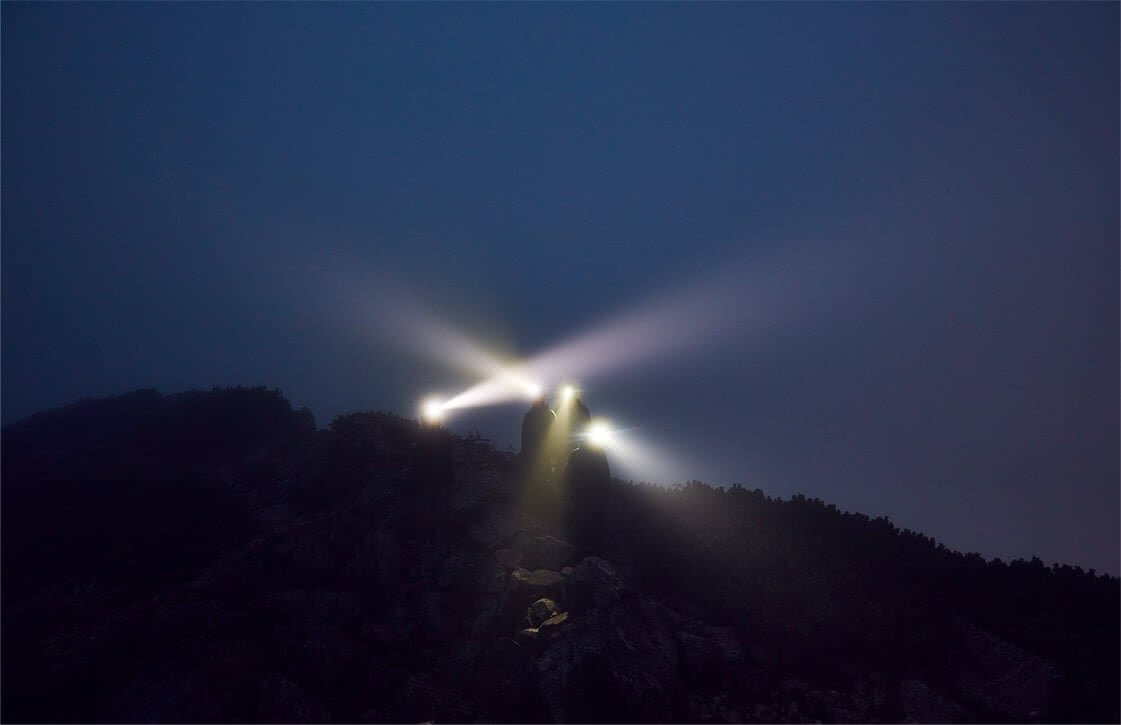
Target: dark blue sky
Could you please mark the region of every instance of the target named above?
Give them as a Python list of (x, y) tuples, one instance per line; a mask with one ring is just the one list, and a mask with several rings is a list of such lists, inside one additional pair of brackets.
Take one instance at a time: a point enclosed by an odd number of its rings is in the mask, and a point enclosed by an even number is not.
[[(312, 408), (322, 426), (339, 412), (375, 408), (408, 413), (431, 386), (473, 383), (370, 332), (363, 319), (388, 281), (470, 334), (528, 355), (730, 265), (773, 259), (761, 281), (745, 272), (741, 297), (727, 303), (729, 317), (757, 307), (772, 323), (750, 335), (732, 324), (698, 354), (649, 359), (588, 386), (588, 404), (681, 454), (693, 476), (721, 484), (740, 481), (783, 497), (798, 491), (918, 529), (956, 548), (1119, 570), (1119, 12), (1117, 3), (885, 4), (26, 4), (2, 5), (2, 412), (5, 421), (74, 400), (152, 386), (166, 392), (218, 384), (267, 384)], [(513, 442), (521, 410), (506, 408), (466, 416), (451, 425)]]

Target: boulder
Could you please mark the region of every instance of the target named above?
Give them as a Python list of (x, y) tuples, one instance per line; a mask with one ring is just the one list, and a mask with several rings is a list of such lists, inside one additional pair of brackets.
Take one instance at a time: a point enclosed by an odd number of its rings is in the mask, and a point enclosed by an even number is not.
[(510, 575), (508, 591), (515, 595), (535, 595), (533, 601), (555, 591), (561, 583), (562, 579), (561, 575), (554, 571), (543, 569), (531, 571), (524, 569), (517, 569)]
[(539, 631), (543, 637), (553, 635), (557, 629), (567, 622), (569, 616), (566, 612), (557, 614), (542, 622), (539, 626)]
[(527, 619), (531, 627), (538, 627), (541, 623), (555, 615), (557, 612), (557, 607), (556, 602), (551, 599), (545, 598), (537, 600), (528, 608)]

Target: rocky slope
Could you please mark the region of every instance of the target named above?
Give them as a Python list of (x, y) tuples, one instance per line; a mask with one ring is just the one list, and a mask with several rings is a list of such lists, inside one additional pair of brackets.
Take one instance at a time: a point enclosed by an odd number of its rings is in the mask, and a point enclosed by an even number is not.
[[(658, 496), (645, 508), (634, 499), (643, 488), (620, 484), (604, 550), (578, 556), (556, 518), (529, 503), (511, 456), (479, 440), (445, 437), (454, 470), (434, 510), (421, 505), (415, 486), (418, 429), (414, 422), (382, 414), (345, 416), (317, 433), (308, 412), (293, 412), (275, 392), (241, 390), (166, 398), (150, 392), (76, 405), (4, 428), (3, 719), (10, 721), (478, 722), (483, 721), (940, 722), (1116, 719), (1117, 676), (1108, 670), (1071, 677), (1072, 668), (1097, 666), (1096, 653), (1059, 662), (1010, 642), (948, 604), (934, 616), (915, 615), (871, 594), (850, 597), (882, 618), (931, 627), (935, 643), (916, 637), (913, 656), (886, 649), (872, 629), (848, 639), (819, 625), (863, 619), (806, 618), (806, 610), (850, 606), (821, 600), (813, 569), (790, 568), (788, 551), (766, 553), (774, 569), (684, 551), (676, 536), (699, 542), (714, 531), (684, 530), (657, 538), (683, 552), (680, 560), (661, 552), (640, 523), (658, 521)], [(1093, 595), (1116, 614), (1117, 579), (1094, 578)], [(1116, 662), (1117, 636), (1098, 647)], [(782, 587), (765, 583), (784, 570)], [(850, 591), (876, 587), (856, 580)]]

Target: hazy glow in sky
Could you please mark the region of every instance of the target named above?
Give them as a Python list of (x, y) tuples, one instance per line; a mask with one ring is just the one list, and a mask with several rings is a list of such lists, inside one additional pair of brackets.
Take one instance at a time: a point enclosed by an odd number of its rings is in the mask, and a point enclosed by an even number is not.
[(764, 342), (759, 334), (772, 324), (798, 325), (797, 314), (820, 316), (827, 305), (835, 308), (842, 300), (841, 290), (869, 284), (865, 278), (839, 280), (828, 275), (828, 251), (820, 245), (815, 255), (802, 246), (800, 255), (788, 254), (777, 260), (726, 263), (699, 282), (679, 285), (676, 289), (590, 326), (588, 330), (520, 360), (505, 360), (451, 325), (394, 284), (364, 282), (355, 295), (365, 295), (377, 323), (371, 329), (388, 344), (453, 369), (473, 372), (485, 379), (447, 398), (445, 410), (473, 408), (533, 399), (544, 389), (558, 389), (565, 380), (604, 384), (667, 363), (720, 353), (722, 346), (754, 339)]
[(620, 426), (619, 442), (647, 446), (636, 461), (680, 450), (684, 477), (652, 465), (648, 478), (740, 482), (783, 497), (800, 492), (928, 534), (954, 548), (1007, 558), (1036, 556), (1119, 572), (1121, 464), (1119, 267), (1121, 80), (1118, 3), (785, 3), (617, 4), (6, 3), (2, 22), (2, 411), (4, 422), (76, 400), (152, 387), (167, 393), (216, 385), (274, 385), (326, 426), (339, 413), (380, 409), (414, 416), (423, 395), (439, 395), (454, 429), (480, 432), (501, 447), (515, 443), (529, 385), (579, 384), (589, 408)]

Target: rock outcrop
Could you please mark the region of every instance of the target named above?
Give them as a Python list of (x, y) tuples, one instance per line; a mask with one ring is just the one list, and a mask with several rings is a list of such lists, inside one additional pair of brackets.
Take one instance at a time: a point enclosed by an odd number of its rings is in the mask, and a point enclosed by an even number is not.
[[(154, 497), (142, 498), (150, 520), (136, 521), (101, 503), (88, 509), (99, 531), (128, 530), (89, 558), (91, 569), (53, 560), (49, 572), (18, 561), (4, 578), (4, 717), (10, 720), (305, 722), (964, 722), (980, 720), (1042, 721), (1055, 716), (1056, 687), (1066, 681), (1068, 702), (1087, 692), (1108, 700), (1097, 678), (1080, 675), (1089, 685), (1073, 691), (1058, 665), (963, 619), (956, 621), (924, 606), (912, 620), (907, 599), (863, 596), (866, 581), (821, 583), (822, 574), (763, 565), (811, 556), (791, 544), (766, 540), (749, 571), (735, 568), (736, 558), (712, 547), (709, 529), (664, 527), (639, 541), (609, 534), (601, 549), (579, 559), (566, 531), (542, 511), (527, 508), (515, 460), (476, 440), (449, 439), (451, 467), (414, 468), (416, 423), (384, 415), (345, 416), (325, 432), (265, 395), (262, 419), (232, 438), (223, 457), (209, 452), (187, 468), (205, 509), (190, 508), (192, 520)], [(102, 461), (101, 486), (129, 474), (124, 493), (140, 491), (147, 475), (166, 474), (165, 447), (143, 448), (136, 465), (121, 465), (121, 441), (138, 429), (150, 441), (144, 415), (166, 415), (167, 401), (144, 394), (127, 402), (127, 424), (83, 428), (81, 457)], [(50, 510), (51, 498), (37, 490), (20, 497), (23, 484), (56, 486), (87, 464), (69, 464), (53, 438), (43, 444), (23, 427), (5, 446), (5, 505), (29, 518)], [(414, 484), (419, 469), (441, 476), (438, 501), (419, 501)], [(70, 541), (36, 553), (36, 562), (62, 553), (83, 560), (84, 551)], [(110, 562), (123, 551), (138, 579), (117, 578)], [(923, 657), (907, 658), (912, 640), (893, 648), (890, 633), (901, 631), (924, 648)], [(5, 517), (6, 558), (23, 540), (13, 539)], [(886, 635), (878, 628), (892, 616), (905, 623)], [(180, 488), (167, 488), (172, 503), (191, 500)], [(135, 542), (160, 542), (155, 552), (138, 549)], [(79, 537), (74, 541), (93, 548), (100, 540)]]

